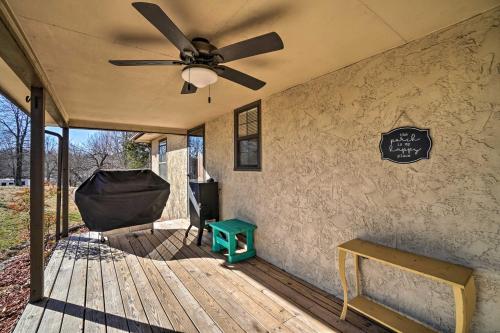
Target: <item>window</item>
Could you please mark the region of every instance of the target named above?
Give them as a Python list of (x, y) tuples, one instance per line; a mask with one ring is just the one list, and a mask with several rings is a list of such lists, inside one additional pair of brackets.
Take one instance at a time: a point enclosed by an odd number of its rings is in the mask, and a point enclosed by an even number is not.
[(247, 171), (261, 171), (261, 118), (261, 103), (260, 100), (234, 110), (234, 122), (235, 120), (234, 131), (235, 156), (234, 159), (235, 163), (234, 170)]
[(158, 155), (159, 157), (159, 174), (162, 178), (166, 180), (167, 178), (167, 141), (167, 139), (160, 140), (159, 145)]

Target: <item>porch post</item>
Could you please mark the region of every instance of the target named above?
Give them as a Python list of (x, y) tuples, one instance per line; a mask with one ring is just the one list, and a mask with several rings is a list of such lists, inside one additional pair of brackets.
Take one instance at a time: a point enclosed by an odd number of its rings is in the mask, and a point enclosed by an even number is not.
[(62, 132), (62, 187), (62, 237), (68, 237), (68, 219), (69, 207), (68, 203), (69, 197), (69, 170), (68, 166), (69, 152), (69, 127), (63, 127)]
[(35, 302), (43, 299), (44, 285), (44, 260), (43, 256), (44, 244), (43, 233), (44, 225), (44, 151), (45, 146), (44, 141), (44, 136), (45, 118), (43, 88), (31, 87), (31, 138), (30, 161), (30, 301)]
[(61, 196), (62, 188), (61, 190), (62, 178), (62, 140), (59, 136), (58, 139), (58, 153), (57, 176), (57, 193), (56, 200), (57, 204), (56, 213), (56, 241), (59, 241), (61, 237)]
[(57, 185), (56, 208), (56, 224), (55, 233), (56, 241), (59, 241), (61, 236), (61, 195), (62, 189), (61, 191), (62, 173), (62, 136), (57, 133), (52, 131), (46, 130), (45, 133), (56, 137), (58, 141), (57, 177)]

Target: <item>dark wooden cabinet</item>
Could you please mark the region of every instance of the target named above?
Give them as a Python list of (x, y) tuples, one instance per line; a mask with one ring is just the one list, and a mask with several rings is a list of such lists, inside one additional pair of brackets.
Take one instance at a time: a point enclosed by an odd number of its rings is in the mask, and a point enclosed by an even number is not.
[(201, 241), (205, 224), (207, 220), (219, 220), (219, 199), (218, 182), (206, 182), (194, 181), (190, 180), (189, 185), (190, 193), (188, 193), (189, 199), (190, 225), (186, 233), (186, 238), (191, 226), (197, 226), (198, 230), (197, 246), (201, 245)]

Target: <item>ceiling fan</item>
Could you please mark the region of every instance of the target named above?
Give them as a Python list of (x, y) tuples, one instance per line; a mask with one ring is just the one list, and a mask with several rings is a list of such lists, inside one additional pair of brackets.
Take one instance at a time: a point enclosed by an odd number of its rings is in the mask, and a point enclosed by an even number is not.
[(185, 82), (181, 90), (181, 94), (188, 94), (195, 93), (198, 88), (202, 88), (214, 83), (221, 77), (251, 89), (258, 90), (264, 86), (265, 82), (244, 73), (221, 64), (240, 59), (279, 50), (284, 48), (282, 40), (276, 32), (272, 32), (220, 48), (213, 46), (207, 39), (199, 37), (194, 38), (190, 41), (158, 5), (144, 2), (135, 2), (131, 5), (163, 34), (180, 52), (180, 60), (108, 60), (112, 64), (118, 66), (150, 66), (163, 65), (184, 66), (181, 75)]

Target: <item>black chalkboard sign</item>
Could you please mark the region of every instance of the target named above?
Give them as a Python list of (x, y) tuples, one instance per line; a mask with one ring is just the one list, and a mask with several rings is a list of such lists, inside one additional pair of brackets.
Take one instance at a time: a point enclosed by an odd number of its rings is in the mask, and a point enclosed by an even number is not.
[(396, 128), (386, 133), (381, 134), (380, 149), (383, 160), (388, 160), (397, 163), (412, 163), (424, 159), (429, 159), (429, 155), (432, 147), (432, 142), (429, 129), (422, 129), (411, 127), (399, 127), (401, 128)]

